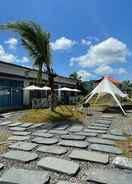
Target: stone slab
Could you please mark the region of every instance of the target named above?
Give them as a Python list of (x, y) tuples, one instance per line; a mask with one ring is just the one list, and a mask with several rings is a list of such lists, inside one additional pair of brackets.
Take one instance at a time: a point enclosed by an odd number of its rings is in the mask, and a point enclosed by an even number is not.
[(58, 142), (58, 139), (54, 138), (47, 138), (37, 137), (33, 139), (32, 138), (32, 142), (34, 142), (40, 144), (50, 145), (55, 144)]
[(116, 141), (120, 140), (119, 141), (127, 140), (127, 138), (123, 136), (119, 136), (107, 134), (105, 134), (101, 136), (103, 137), (101, 138), (105, 139), (116, 140), (114, 141), (118, 140)]
[(18, 131), (14, 131), (13, 130), (12, 135), (22, 136), (26, 136), (31, 135), (31, 132), (23, 131), (24, 132)]
[(100, 117), (103, 118), (113, 118), (113, 115), (108, 114), (104, 114)]
[(8, 138), (8, 141), (23, 141), (31, 139), (30, 138), (30, 136), (12, 136)]
[(68, 131), (66, 130), (50, 130), (49, 133), (53, 134), (57, 134), (62, 135), (68, 134)]
[(56, 184), (78, 184), (73, 182), (61, 180)]
[(97, 133), (90, 132), (86, 132), (80, 131), (82, 132), (76, 132), (73, 134), (80, 135), (90, 137), (96, 137), (97, 135)]
[(99, 122), (95, 122), (97, 123), (105, 125), (109, 125), (109, 126), (113, 123), (110, 121), (97, 121)]
[(6, 121), (1, 123), (0, 122), (0, 126), (5, 126), (13, 123), (10, 121)]
[(84, 129), (84, 132), (97, 133), (105, 134), (107, 131), (102, 130), (90, 129)]
[(49, 131), (46, 129), (43, 129), (35, 131), (37, 133), (47, 133)]
[(2, 163), (0, 163), (0, 170), (4, 168), (4, 164)]
[(17, 122), (19, 123), (13, 123), (8, 125), (8, 127), (14, 127), (24, 124), (21, 122)]
[(33, 129), (42, 127), (44, 124), (45, 123), (39, 123), (35, 124), (29, 127), (29, 128)]
[(110, 134), (118, 136), (123, 136), (123, 132), (121, 130), (113, 129), (111, 131), (110, 129)]
[(110, 140), (109, 140), (98, 138), (93, 137), (91, 138), (86, 139), (89, 141), (87, 142), (98, 144), (112, 145), (115, 145), (114, 141)]
[(66, 124), (63, 125), (59, 125), (54, 128), (56, 130), (64, 130), (68, 128), (70, 126)]
[(89, 124), (94, 127), (96, 126), (99, 127), (104, 127), (109, 128), (110, 126), (110, 125), (99, 123), (91, 123), (93, 124)]
[(34, 149), (37, 145), (38, 144), (26, 142), (16, 142), (18, 143), (14, 143), (10, 145), (9, 146), (8, 148), (21, 150), (24, 151), (30, 151)]
[(128, 128), (128, 131), (127, 129), (125, 133), (127, 134), (125, 135), (132, 136), (132, 128)]
[(63, 147), (57, 146), (42, 146), (38, 148), (37, 151), (46, 153), (50, 153), (58, 155), (61, 155), (67, 152), (67, 149)]
[(128, 169), (132, 170), (132, 159), (129, 159), (125, 157), (117, 157), (113, 160), (112, 164), (117, 167), (119, 168)]
[(17, 127), (13, 127), (8, 129), (11, 131), (25, 131), (26, 129), (27, 128)]
[(49, 180), (49, 176), (48, 172), (44, 171), (30, 170), (22, 169), (18, 169), (13, 167), (6, 171), (5, 172), (0, 179), (0, 183), (7, 184), (7, 183), (10, 184), (46, 184)]
[(78, 132), (82, 130), (83, 128), (83, 126), (79, 125), (76, 125), (72, 126), (70, 129), (69, 127), (69, 132)]
[(109, 129), (105, 127), (95, 126), (89, 126), (86, 128), (96, 130), (100, 130), (107, 131)]
[(74, 147), (83, 148), (87, 148), (89, 144), (89, 143), (85, 141), (81, 141), (69, 140), (63, 140), (59, 142), (58, 145), (60, 145), (70, 147)]
[(86, 136), (76, 135), (71, 134), (73, 135), (62, 135), (61, 138), (67, 140), (83, 140), (87, 137)]
[(119, 148), (112, 146), (108, 145), (96, 144), (91, 144), (89, 147), (91, 150), (103, 152), (107, 153), (116, 154), (122, 154), (122, 152)]
[(11, 160), (14, 160), (26, 163), (27, 162), (29, 162), (38, 158), (38, 155), (35, 153), (28, 152), (15, 150), (12, 150), (2, 155), (3, 158)]
[(53, 134), (40, 132), (35, 132), (31, 134), (34, 136), (42, 137), (49, 138), (50, 138), (54, 136)]
[(33, 123), (24, 123), (20, 125), (19, 126), (23, 128), (27, 128), (33, 125)]
[(132, 182), (132, 174), (130, 173), (123, 173), (125, 172), (121, 173), (121, 172), (110, 169), (88, 169), (90, 170), (86, 171), (87, 179), (87, 181), (94, 182), (102, 184), (131, 184)]
[(79, 169), (79, 164), (76, 163), (72, 161), (62, 159), (53, 157), (44, 157), (46, 158), (42, 158), (39, 162), (38, 160), (38, 165), (37, 163), (38, 166), (43, 168), (46, 169), (62, 173), (70, 175), (75, 175)]
[(70, 158), (80, 160), (86, 161), (95, 162), (106, 164), (108, 163), (109, 159), (108, 160), (108, 155), (106, 154), (104, 154), (96, 152), (91, 151), (79, 150), (73, 150), (69, 156)]

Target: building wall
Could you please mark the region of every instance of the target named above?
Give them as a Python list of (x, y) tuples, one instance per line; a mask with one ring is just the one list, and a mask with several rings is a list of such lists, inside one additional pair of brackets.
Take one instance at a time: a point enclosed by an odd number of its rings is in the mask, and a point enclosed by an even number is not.
[[(0, 61), (0, 105), (0, 110), (4, 108), (4, 109), (11, 108), (16, 108), (21, 107), (24, 105), (29, 105), (30, 101), (30, 93), (29, 91), (23, 90), (23, 88), (28, 86), (36, 80), (38, 70), (31, 69), (24, 67), (18, 66), (16, 65), (3, 62)], [(71, 79), (65, 78), (67, 77), (57, 76), (55, 79), (55, 88), (65, 87), (76, 88), (76, 84), (77, 82)], [(48, 77), (46, 73), (43, 73), (43, 79), (44, 81), (48, 81)], [(58, 94), (59, 100), (61, 96), (60, 92), (59, 91)], [(3, 90), (4, 87), (5, 91)]]

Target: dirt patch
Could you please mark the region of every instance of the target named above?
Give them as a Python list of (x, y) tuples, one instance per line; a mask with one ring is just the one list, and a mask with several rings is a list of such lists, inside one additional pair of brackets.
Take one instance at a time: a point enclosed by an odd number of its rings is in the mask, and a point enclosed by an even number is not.
[(0, 132), (0, 154), (4, 153), (4, 151), (5, 153), (8, 148), (8, 138), (10, 135), (8, 131), (4, 129), (1, 129)]

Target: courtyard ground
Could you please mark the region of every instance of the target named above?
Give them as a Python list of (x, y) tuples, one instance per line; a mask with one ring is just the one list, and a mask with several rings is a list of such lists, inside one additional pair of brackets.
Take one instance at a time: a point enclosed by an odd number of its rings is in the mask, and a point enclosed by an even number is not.
[[(127, 117), (125, 117), (120, 114), (108, 114), (94, 111), (91, 116), (83, 116), (80, 122), (70, 116), (70, 119), (67, 118), (63, 119), (59, 122), (55, 121), (51, 122), (34, 121), (24, 122), (25, 111), (19, 111), (17, 112), (3, 114), (4, 118), (0, 119), (0, 144), (1, 148), (0, 159), (0, 182), (16, 183), (21, 184), (43, 184), (48, 182), (51, 184), (93, 184), (96, 182), (100, 183), (121, 184), (131, 184), (132, 178), (132, 161), (128, 160), (120, 159), (121, 156), (132, 157), (132, 113), (130, 110)], [(78, 114), (72, 106), (73, 111), (74, 111)], [(79, 121), (80, 119), (80, 113), (79, 115)]]

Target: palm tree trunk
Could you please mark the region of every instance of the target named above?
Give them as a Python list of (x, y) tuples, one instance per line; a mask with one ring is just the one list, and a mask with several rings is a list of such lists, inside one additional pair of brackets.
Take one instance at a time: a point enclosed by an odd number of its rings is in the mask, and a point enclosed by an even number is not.
[(40, 62), (39, 67), (37, 78), (37, 82), (40, 87), (42, 83), (42, 62), (41, 64)]
[(52, 112), (53, 111), (54, 111), (55, 104), (55, 100), (54, 89), (54, 78), (55, 76), (53, 72), (52, 68), (49, 67), (49, 65), (47, 65), (48, 78), (50, 89), (51, 87), (51, 107), (50, 107)]
[(50, 106), (52, 112), (53, 110), (54, 112), (55, 102), (54, 89), (54, 78), (53, 74), (50, 73), (49, 76), (49, 85), (51, 88), (51, 108)]

